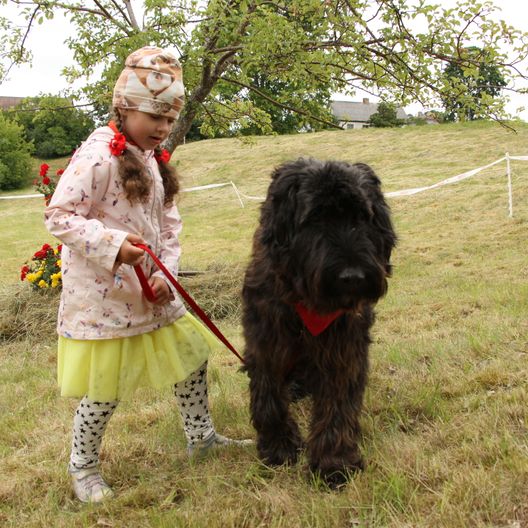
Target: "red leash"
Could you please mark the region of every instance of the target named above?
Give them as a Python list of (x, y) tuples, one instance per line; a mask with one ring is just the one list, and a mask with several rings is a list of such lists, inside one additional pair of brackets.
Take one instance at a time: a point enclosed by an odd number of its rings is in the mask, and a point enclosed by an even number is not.
[[(141, 244), (133, 244), (137, 247), (148, 253), (154, 262), (189, 305), (204, 323), (237, 358), (244, 364), (243, 359), (227, 339), (192, 298), (177, 281), (165, 266), (161, 262), (148, 246)], [(155, 296), (140, 265), (134, 267), (134, 268), (146, 298), (153, 303)]]

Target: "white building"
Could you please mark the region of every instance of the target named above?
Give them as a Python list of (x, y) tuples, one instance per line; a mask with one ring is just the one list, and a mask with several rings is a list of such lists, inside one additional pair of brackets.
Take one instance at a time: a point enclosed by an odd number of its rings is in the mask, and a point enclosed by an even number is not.
[[(378, 103), (370, 103), (368, 98), (363, 98), (362, 102), (338, 101), (332, 101), (331, 104), (332, 113), (339, 122), (339, 125), (347, 129), (357, 129), (369, 127), (369, 120), (372, 114), (377, 113)], [(408, 117), (403, 108), (397, 107), (397, 117), (406, 121)]]

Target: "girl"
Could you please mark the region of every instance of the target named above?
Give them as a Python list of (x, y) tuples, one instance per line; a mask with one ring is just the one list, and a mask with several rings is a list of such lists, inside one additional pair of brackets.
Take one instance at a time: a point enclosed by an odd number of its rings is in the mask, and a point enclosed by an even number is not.
[[(250, 442), (230, 440), (216, 433), (208, 409), (206, 373), (208, 353), (216, 343), (215, 338), (187, 312), (176, 292), (152, 266), (136, 243), (149, 245), (168, 269), (176, 276), (180, 254), (179, 235), (182, 223), (173, 199), (179, 191), (174, 169), (168, 165), (168, 153), (160, 149), (182, 107), (184, 91), (180, 63), (169, 53), (156, 47), (143, 47), (129, 56), (114, 89), (113, 102), (115, 122), (94, 131), (77, 151), (61, 178), (44, 216), (47, 229), (63, 242), (62, 257), (63, 286), (58, 318), (58, 380), (62, 396), (82, 398), (74, 416), (72, 446), (69, 467), (75, 494), (82, 502), (99, 502), (113, 493), (98, 471), (99, 451), (107, 424), (120, 399), (129, 397), (138, 385), (158, 387), (172, 385), (181, 413), (190, 456), (205, 452), (212, 447)], [(152, 304), (144, 297), (132, 266), (142, 266), (157, 299)]]

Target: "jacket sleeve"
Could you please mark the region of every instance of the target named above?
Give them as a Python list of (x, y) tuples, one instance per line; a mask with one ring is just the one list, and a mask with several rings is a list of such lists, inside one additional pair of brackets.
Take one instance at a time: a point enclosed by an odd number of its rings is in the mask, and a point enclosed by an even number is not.
[(45, 211), (45, 224), (49, 232), (55, 236), (72, 250), (79, 253), (96, 264), (110, 271), (115, 271), (116, 257), (122, 244), (128, 233), (121, 230), (107, 228), (96, 216), (93, 212), (93, 205), (102, 198), (111, 176), (112, 167), (110, 162), (101, 160), (97, 161), (84, 159), (82, 156), (72, 161), (61, 177), (49, 205)]
[[(182, 229), (182, 222), (176, 205), (164, 208), (162, 217), (161, 234), (161, 249), (159, 255), (160, 260), (169, 271), (177, 278), (179, 266), (179, 261), (181, 253), (181, 249), (179, 241), (179, 235)], [(169, 282), (161, 271), (158, 270), (152, 275), (164, 278), (169, 285), (174, 294), (177, 294), (174, 288)]]

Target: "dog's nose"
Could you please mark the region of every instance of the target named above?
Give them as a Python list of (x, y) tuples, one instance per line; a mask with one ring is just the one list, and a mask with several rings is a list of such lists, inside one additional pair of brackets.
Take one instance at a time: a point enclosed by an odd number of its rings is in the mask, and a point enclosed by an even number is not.
[(344, 269), (339, 273), (338, 277), (341, 282), (348, 283), (358, 281), (365, 279), (365, 274), (363, 270), (358, 267), (349, 267)]

